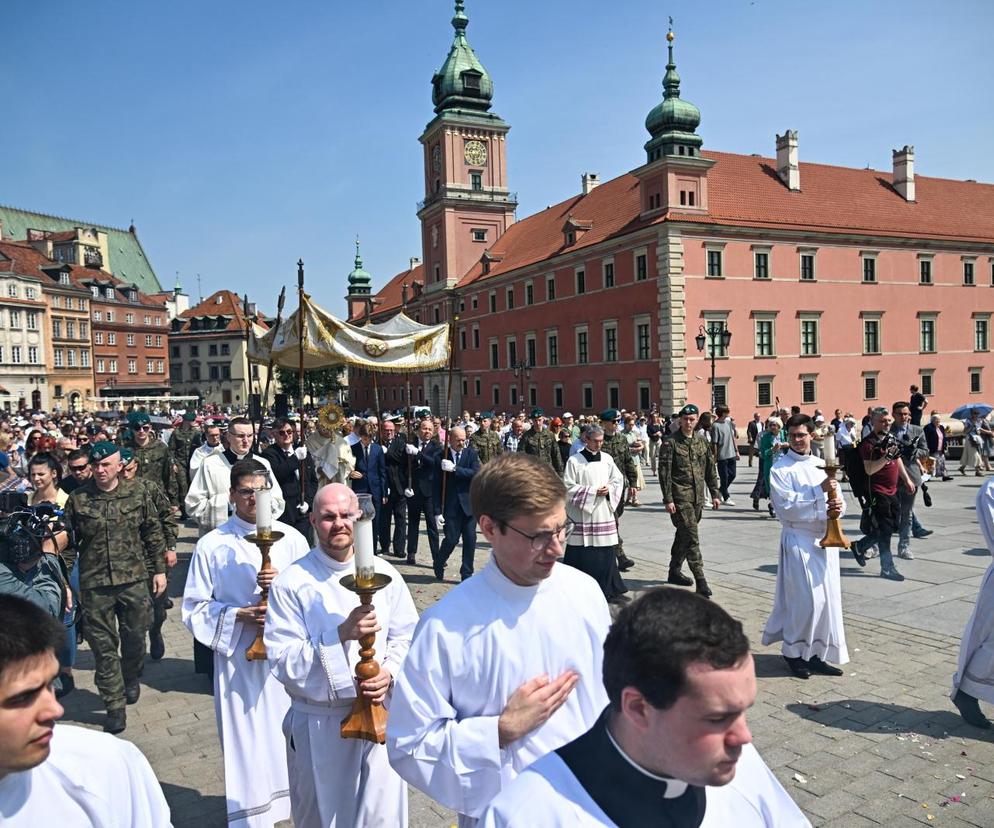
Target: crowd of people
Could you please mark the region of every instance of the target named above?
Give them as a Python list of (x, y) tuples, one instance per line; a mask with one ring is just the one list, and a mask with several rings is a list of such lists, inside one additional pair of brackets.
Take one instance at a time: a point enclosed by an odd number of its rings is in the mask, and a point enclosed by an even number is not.
[[(76, 644), (85, 639), (91, 651), (108, 734), (125, 731), (128, 706), (139, 702), (144, 658), (162, 659), (168, 590), (182, 520), (199, 534), (183, 590), (181, 617), (193, 636), (195, 668), (212, 676), (230, 824), (267, 827), (292, 816), (296, 826), (407, 825), (407, 782), (459, 814), (461, 825), (557, 824), (569, 814), (590, 825), (706, 824), (807, 825), (803, 815), (753, 749), (745, 717), (756, 693), (754, 668), (742, 627), (711, 601), (698, 529), (704, 510), (735, 507), (731, 489), (741, 463), (757, 461), (752, 509), (763, 499), (782, 527), (776, 592), (762, 643), (779, 643), (791, 674), (840, 676), (848, 657), (842, 618), (838, 547), (820, 545), (828, 523), (846, 514), (846, 499), (824, 466), (837, 466), (861, 506), (863, 535), (850, 549), (859, 566), (878, 554), (881, 577), (900, 582), (893, 555), (912, 561), (911, 540), (930, 535), (914, 510), (931, 480), (944, 480), (949, 436), (937, 414), (920, 427), (926, 402), (913, 386), (910, 400), (869, 410), (861, 425), (852, 415), (778, 411), (739, 430), (724, 404), (702, 413), (693, 403), (672, 414), (607, 409), (594, 416), (465, 412), (447, 426), (426, 411), (349, 416), (331, 404), (303, 420), (287, 415), (259, 422), (217, 411), (129, 412), (125, 419), (36, 414), (0, 418), (0, 512), (4, 512), (0, 618), (17, 618), (0, 630), (0, 694), (29, 693), (31, 709), (0, 765), (0, 807), (8, 801), (5, 777), (51, 789), (79, 757), (85, 734), (60, 724), (59, 698), (72, 691)], [(651, 475), (675, 530), (666, 582), (694, 590), (656, 588), (631, 602), (622, 574), (635, 563), (625, 554), (621, 528), (625, 509), (638, 506)], [(978, 706), (994, 668), (984, 660), (994, 629), (980, 603), (965, 640), (953, 701), (971, 725), (990, 727)], [(354, 535), (360, 493), (372, 499), (375, 570), (390, 582), (365, 605), (341, 581), (355, 572)], [(387, 558), (418, 566), (423, 523), (434, 578), (445, 581), (450, 558), (461, 545), (457, 585), (419, 618), (403, 575)], [(339, 737), (338, 725), (359, 696), (390, 707), (385, 744)], [(131, 764), (129, 807), (153, 825), (168, 824), (168, 811), (143, 759)], [(44, 803), (33, 795), (17, 814), (24, 819), (83, 808), (82, 797), (113, 784), (94, 769), (80, 789)], [(962, 470), (989, 468), (989, 423), (978, 410), (965, 425)], [(375, 634), (379, 673), (357, 681), (360, 639)], [(278, 533), (265, 568), (251, 535), (264, 524)], [(475, 572), (478, 532), (492, 551), (486, 566)], [(110, 767), (130, 757), (96, 740)], [(266, 659), (245, 657), (257, 638), (264, 641)], [(989, 483), (978, 498), (991, 515)], [(721, 725), (698, 729), (721, 710)]]

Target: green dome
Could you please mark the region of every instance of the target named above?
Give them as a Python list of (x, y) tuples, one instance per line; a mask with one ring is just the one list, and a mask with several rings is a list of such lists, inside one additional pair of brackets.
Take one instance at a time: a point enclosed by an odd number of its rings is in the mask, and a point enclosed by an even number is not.
[(359, 249), (359, 241), (357, 238), (356, 243), (356, 254), (354, 262), (354, 268), (348, 275), (349, 294), (369, 293), (371, 289), (372, 277), (368, 272), (363, 269), (363, 264)]
[(669, 60), (663, 81), (664, 99), (653, 108), (646, 117), (645, 126), (651, 137), (646, 146), (651, 161), (663, 154), (677, 154), (677, 148), (682, 147), (678, 154), (696, 155), (703, 142), (696, 132), (701, 120), (700, 110), (693, 104), (680, 98), (680, 77), (676, 70), (673, 54), (673, 35), (671, 30), (667, 35), (669, 54)]
[(432, 98), (436, 113), (452, 109), (464, 109), (482, 111), (489, 110), (493, 94), (493, 84), (489, 75), (476, 56), (465, 35), (469, 20), (465, 13), (463, 0), (456, 0), (452, 24), (455, 31), (454, 41), (447, 57), (441, 68), (432, 78)]

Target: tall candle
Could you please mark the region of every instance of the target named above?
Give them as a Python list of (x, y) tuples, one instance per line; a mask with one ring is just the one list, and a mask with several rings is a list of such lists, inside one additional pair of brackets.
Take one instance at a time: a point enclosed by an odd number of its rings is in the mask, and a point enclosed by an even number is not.
[(264, 488), (256, 491), (256, 528), (258, 535), (265, 536), (271, 532), (273, 519), (272, 502), (272, 490), (268, 488)]
[[(372, 586), (375, 574), (374, 555), (373, 523), (372, 519), (374, 514), (371, 496), (367, 494), (360, 494), (360, 515), (354, 525), (355, 576), (357, 586)], [(368, 506), (364, 503), (363, 499), (368, 499)]]
[(830, 427), (826, 432), (823, 439), (823, 457), (826, 465), (836, 466), (837, 461), (836, 452), (835, 435), (833, 430)]

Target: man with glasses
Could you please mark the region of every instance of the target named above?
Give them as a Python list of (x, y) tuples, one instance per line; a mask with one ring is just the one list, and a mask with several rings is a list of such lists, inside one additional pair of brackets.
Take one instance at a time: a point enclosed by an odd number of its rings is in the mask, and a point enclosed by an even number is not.
[(149, 415), (144, 412), (132, 411), (128, 416), (128, 422), (134, 434), (128, 445), (134, 452), (134, 458), (138, 465), (137, 476), (145, 480), (151, 480), (158, 485), (174, 507), (178, 510), (180, 494), (177, 490), (172, 458), (168, 447), (158, 437), (151, 423)]
[(271, 661), (247, 659), (245, 654), (265, 622), (267, 608), (259, 606), (262, 587), (269, 587), (275, 577), (310, 550), (307, 542), (292, 526), (274, 521), (273, 530), (284, 534), (270, 549), (271, 570), (260, 572), (261, 558), (259, 548), (244, 538), (256, 529), (256, 492), (270, 486), (270, 468), (255, 458), (236, 461), (230, 469), (228, 495), (234, 514), (199, 540), (192, 556), (183, 597), (182, 620), (199, 642), (213, 650), (215, 711), (223, 755), (228, 824), (272, 825), (290, 817), (287, 764), (282, 725), (290, 701), (279, 681), (271, 674)]
[[(318, 483), (312, 460), (308, 458), (306, 447), (295, 442), (296, 433), (293, 423), (286, 417), (276, 418), (271, 431), (274, 442), (262, 452), (262, 456), (267, 460), (282, 491), (285, 499), (285, 510), (278, 519), (295, 527), (310, 543), (312, 539), (311, 526), (307, 514), (309, 505), (317, 491)], [(304, 481), (303, 494), (301, 498), (301, 475)]]
[(536, 759), (576, 738), (592, 726), (608, 702), (601, 678), (602, 647), (610, 622), (609, 608), (595, 581), (575, 568), (560, 565), (571, 525), (566, 518), (566, 489), (553, 466), (522, 453), (506, 453), (483, 466), (470, 488), (471, 508), (493, 553), (482, 571), (453, 589), (423, 615), (394, 688), (387, 728), (387, 748), (392, 766), (409, 783), (460, 814), (460, 826), (473, 825), (489, 802), (514, 776)]

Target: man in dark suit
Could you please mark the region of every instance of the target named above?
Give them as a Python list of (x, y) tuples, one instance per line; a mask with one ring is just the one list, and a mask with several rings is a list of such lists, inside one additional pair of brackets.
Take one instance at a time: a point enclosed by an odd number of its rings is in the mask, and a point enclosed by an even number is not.
[(392, 543), (393, 554), (398, 557), (406, 557), (406, 526), (407, 508), (404, 493), (405, 486), (400, 475), (400, 465), (403, 464), (406, 471), (406, 459), (403, 448), (404, 442), (400, 442), (398, 450), (391, 453), (391, 448), (395, 442), (403, 439), (398, 436), (394, 421), (384, 416), (380, 428), (380, 444), (385, 455), (387, 484), (385, 493), (386, 503), (381, 511), (377, 534), (382, 554), (387, 554), (391, 548), (391, 519), (393, 524)]
[(476, 519), (472, 512), (469, 494), (471, 481), (482, 466), (475, 448), (467, 444), (465, 430), (459, 426), (449, 429), (449, 447), (438, 455), (437, 483), (438, 499), (435, 512), (439, 515), (438, 521), (444, 530), (444, 537), (437, 555), (433, 557), (434, 574), (438, 580), (444, 580), (444, 568), (461, 536), (463, 545), (460, 572), (461, 579), (465, 580), (473, 574), (476, 539)]
[(375, 511), (373, 526), (379, 526), (381, 518), (381, 509), (387, 500), (387, 488), (388, 484), (384, 450), (374, 439), (376, 432), (376, 425), (366, 421), (359, 421), (356, 431), (359, 440), (351, 446), (355, 459), (355, 470), (351, 472), (349, 482), (354, 492), (371, 494)]
[[(313, 544), (313, 533), (307, 512), (319, 486), (313, 462), (307, 455), (307, 449), (302, 445), (295, 445), (295, 425), (285, 417), (275, 419), (272, 429), (273, 443), (260, 454), (270, 463), (275, 478), (282, 490), (285, 502), (285, 509), (279, 520), (297, 529), (309, 542)], [(301, 502), (300, 474), (304, 474), (304, 498)]]
[(431, 419), (427, 417), (421, 421), (416, 434), (410, 442), (401, 434), (390, 447), (391, 463), (397, 467), (400, 484), (407, 502), (407, 554), (406, 561), (410, 566), (415, 564), (418, 544), (420, 519), (424, 515), (430, 551), (434, 561), (438, 556), (439, 546), (439, 534), (435, 519), (434, 498), (435, 494), (436, 462), (442, 448), (434, 436), (434, 426)]

